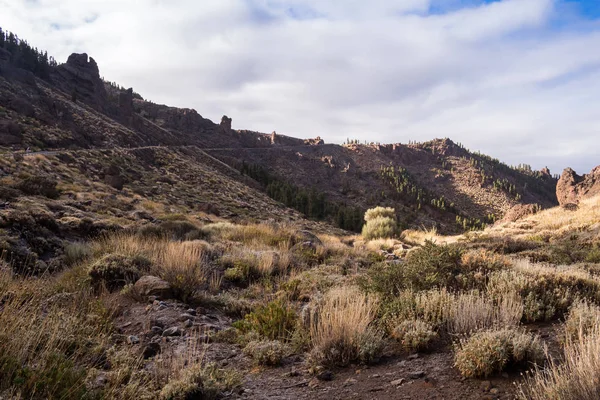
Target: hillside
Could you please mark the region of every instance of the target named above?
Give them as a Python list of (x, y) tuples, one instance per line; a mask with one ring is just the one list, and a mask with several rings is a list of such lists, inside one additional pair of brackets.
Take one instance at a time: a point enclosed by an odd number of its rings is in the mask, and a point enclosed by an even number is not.
[[(371, 145), (351, 144), (346, 145), (324, 144), (321, 139), (299, 139), (274, 133), (270, 134), (232, 129), (232, 119), (224, 116), (218, 125), (205, 118), (192, 109), (179, 109), (144, 101), (139, 94), (102, 80), (97, 63), (85, 54), (72, 54), (64, 64), (37, 62), (28, 64), (21, 61), (23, 49), (6, 46), (0, 49), (0, 150), (7, 152), (28, 149), (39, 151), (60, 150), (196, 146), (259, 182), (252, 186), (311, 218), (327, 221), (347, 230), (359, 231), (362, 224), (360, 216), (367, 208), (378, 205), (394, 206), (404, 227), (433, 226), (444, 232), (458, 232), (482, 227), (498, 219), (516, 203), (535, 203), (546, 208), (556, 204), (555, 180), (548, 171), (537, 172), (527, 168), (512, 168), (483, 155), (473, 153), (447, 139), (418, 144)], [(244, 184), (249, 181), (239, 174), (230, 177)], [(86, 157), (88, 153), (79, 151), (78, 157)]]
[[(404, 144), (326, 144), (319, 138), (305, 139), (233, 129), (229, 116), (216, 125), (193, 110), (154, 104), (132, 90), (102, 80), (95, 61), (84, 54), (72, 54), (64, 65), (0, 30), (0, 399), (180, 400), (203, 399), (517, 399), (524, 400), (563, 399), (595, 400), (600, 390), (600, 226), (599, 167), (582, 176), (566, 169), (559, 181), (546, 169), (534, 172), (527, 165), (514, 168), (446, 139)], [(366, 223), (365, 234), (354, 234)]]

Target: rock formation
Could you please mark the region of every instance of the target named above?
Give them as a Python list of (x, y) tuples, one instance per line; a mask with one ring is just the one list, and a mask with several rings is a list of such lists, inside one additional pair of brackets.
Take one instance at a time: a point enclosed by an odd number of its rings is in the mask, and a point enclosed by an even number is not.
[(74, 53), (68, 57), (67, 62), (56, 67), (53, 71), (52, 80), (62, 91), (71, 95), (72, 99), (84, 101), (99, 110), (103, 110), (107, 97), (107, 95), (104, 83), (100, 77), (98, 66), (94, 59), (90, 57), (85, 53), (80, 54)]
[(559, 203), (562, 207), (566, 204), (578, 204), (582, 199), (595, 196), (594, 195), (600, 194), (600, 166), (596, 166), (590, 173), (579, 176), (573, 169), (569, 168), (564, 170), (557, 184), (557, 188), (556, 192)]
[(226, 132), (230, 132), (232, 129), (232, 118), (230, 118), (225, 115), (224, 115), (221, 120), (220, 126), (222, 131)]

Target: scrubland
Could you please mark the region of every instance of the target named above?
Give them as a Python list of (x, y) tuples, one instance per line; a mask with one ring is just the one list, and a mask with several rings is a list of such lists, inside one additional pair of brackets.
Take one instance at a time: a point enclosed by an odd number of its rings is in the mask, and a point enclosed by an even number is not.
[[(369, 368), (416, 353), (424, 356), (451, 353), (453, 362), (446, 366), (469, 381), (508, 376), (509, 383), (498, 396), (517, 396), (523, 399), (596, 399), (600, 391), (600, 198), (583, 201), (578, 210), (550, 209), (511, 223), (500, 223), (482, 232), (447, 238), (428, 232), (406, 231), (394, 239), (366, 239), (359, 235), (315, 234), (286, 223), (233, 224), (228, 222), (204, 222), (184, 217), (106, 233), (88, 241), (64, 241), (64, 265), (52, 271), (34, 274), (15, 269), (7, 256), (0, 266), (0, 398), (179, 399), (237, 397), (261, 398), (278, 389), (265, 380), (263, 393), (249, 392), (246, 384), (278, 371), (298, 378), (297, 390), (314, 390), (346, 369)], [(410, 374), (393, 385), (396, 391), (423, 377)], [(148, 275), (156, 278), (152, 285), (141, 284)]]

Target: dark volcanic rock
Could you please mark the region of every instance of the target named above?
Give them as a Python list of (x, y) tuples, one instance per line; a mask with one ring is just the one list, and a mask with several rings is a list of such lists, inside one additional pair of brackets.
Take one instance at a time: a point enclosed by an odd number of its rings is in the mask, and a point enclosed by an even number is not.
[(70, 94), (72, 99), (84, 102), (99, 110), (103, 110), (105, 107), (107, 96), (103, 81), (100, 77), (98, 65), (94, 60), (85, 53), (79, 54), (73, 52), (69, 57), (66, 63), (58, 66), (53, 70), (52, 79), (56, 86), (57, 86), (66, 93)]

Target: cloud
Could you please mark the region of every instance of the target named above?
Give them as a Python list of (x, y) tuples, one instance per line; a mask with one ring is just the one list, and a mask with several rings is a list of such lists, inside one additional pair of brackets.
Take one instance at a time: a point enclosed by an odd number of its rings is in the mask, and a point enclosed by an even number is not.
[(0, 0), (1, 27), (14, 31), (62, 61), (72, 52), (86, 52), (96, 59), (105, 78), (129, 86), (155, 102), (194, 108), (206, 117), (217, 121), (224, 113), (234, 118), (234, 127), (269, 132), (273, 130), (300, 137), (322, 136), (328, 142), (340, 142), (349, 137), (382, 142), (404, 142), (446, 136), (512, 164), (529, 163), (538, 168), (548, 165), (555, 173), (569, 165), (583, 172), (600, 163), (594, 150), (600, 147), (600, 117), (594, 107), (600, 84), (600, 54), (594, 51), (600, 44), (600, 23), (577, 12), (577, 8), (561, 0), (374, 0), (369, 2), (354, 0), (107, 0), (43, 0), (24, 2)]

